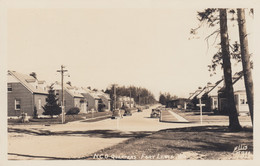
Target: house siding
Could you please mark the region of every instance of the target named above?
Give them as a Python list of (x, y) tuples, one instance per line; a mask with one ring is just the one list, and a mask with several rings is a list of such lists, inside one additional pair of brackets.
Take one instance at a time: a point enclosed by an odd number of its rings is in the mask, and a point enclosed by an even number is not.
[(100, 97), (103, 102), (104, 105), (105, 103), (105, 109), (110, 110), (110, 100), (109, 100), (105, 97), (104, 96), (100, 96)]
[[(28, 113), (27, 114), (28, 116), (32, 116), (33, 110), (33, 96), (32, 92), (31, 92), (25, 87), (20, 83), (7, 83), (12, 85), (12, 91), (7, 93), (8, 99), (8, 116), (20, 116), (22, 112)], [(15, 110), (15, 99), (18, 99), (22, 102), (20, 103), (21, 107), (20, 110)]]
[[(37, 114), (39, 115), (43, 115), (42, 114), (44, 111), (42, 107), (46, 104), (46, 101), (47, 95), (35, 94), (34, 97), (34, 106), (35, 106), (37, 110)], [(38, 101), (41, 100), (41, 102)]]
[[(246, 91), (237, 91), (239, 92), (235, 92), (235, 100), (236, 106), (238, 113), (249, 113), (249, 108), (247, 102)], [(245, 100), (244, 101), (244, 103), (242, 103), (241, 99)]]
[(96, 111), (97, 111), (97, 104), (96, 106), (97, 103), (95, 99), (96, 98), (93, 98), (90, 94), (86, 93), (83, 94), (83, 95), (87, 100), (87, 105), (88, 105), (87, 109), (89, 112), (92, 108), (93, 109)]
[(70, 108), (74, 107), (74, 99), (65, 89), (64, 93), (65, 101), (65, 112), (68, 112)]

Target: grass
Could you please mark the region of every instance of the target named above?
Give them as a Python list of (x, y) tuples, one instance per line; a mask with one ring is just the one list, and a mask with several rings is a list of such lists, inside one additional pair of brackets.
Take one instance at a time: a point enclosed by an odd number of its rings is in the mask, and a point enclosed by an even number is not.
[[(75, 115), (66, 115), (65, 118), (65, 123), (82, 120), (87, 120), (90, 122), (97, 121), (105, 119), (113, 114), (110, 112), (95, 112), (94, 114), (90, 113), (84, 114), (86, 113)], [(45, 125), (56, 124), (60, 124), (61, 122), (61, 116), (56, 117), (58, 118), (33, 118), (28, 121), (30, 122), (25, 123), (21, 123), (19, 119), (8, 119), (8, 125)], [(92, 118), (96, 118), (97, 119), (92, 119)], [(107, 117), (103, 117), (106, 116), (108, 116)], [(100, 117), (102, 118), (97, 118)]]
[[(237, 159), (244, 160), (253, 159), (253, 134), (252, 129), (248, 128), (244, 128), (242, 132), (230, 132), (226, 126), (205, 126), (201, 127), (193, 127), (174, 129), (169, 129), (160, 131), (145, 137), (137, 138), (133, 138), (114, 146), (97, 152), (86, 158), (89, 159), (116, 159), (121, 160), (125, 159), (142, 160), (166, 160), (170, 159), (175, 160), (181, 159), (186, 160), (232, 160)], [(234, 151), (236, 146), (242, 146), (247, 148), (240, 151)]]
[[(184, 110), (172, 109), (172, 111), (178, 114), (186, 119), (190, 122), (199, 122), (200, 120), (200, 116), (199, 112), (185, 112)], [(226, 115), (216, 115), (212, 113), (207, 112), (203, 112), (202, 118), (204, 122), (210, 122), (225, 121), (229, 121), (229, 117)], [(239, 116), (239, 121), (246, 121), (250, 122), (251, 121), (250, 116)]]

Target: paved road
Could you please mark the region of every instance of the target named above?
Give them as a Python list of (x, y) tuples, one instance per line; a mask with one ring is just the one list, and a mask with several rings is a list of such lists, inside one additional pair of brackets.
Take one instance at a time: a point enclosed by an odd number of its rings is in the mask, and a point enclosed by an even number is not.
[(96, 122), (72, 122), (65, 124), (47, 126), (37, 125), (29, 125), (9, 126), (8, 141), (8, 159), (57, 159), (78, 158), (87, 156), (97, 151), (117, 144), (130, 138), (148, 135), (155, 131), (168, 128), (172, 128), (192, 126), (198, 126), (198, 124), (188, 123), (160, 123), (158, 118), (150, 118), (151, 108), (140, 112), (134, 113), (133, 116), (124, 117), (123, 119), (115, 119), (117, 120), (108, 119)]
[(144, 110), (144, 112), (138, 113), (134, 113), (133, 116), (125, 117), (121, 119), (114, 120), (110, 119), (96, 122), (72, 122), (65, 124), (47, 126), (37, 125), (25, 125), (9, 126), (8, 143), (8, 159), (51, 159), (74, 158), (84, 157), (101, 149), (112, 146), (130, 138), (137, 136), (142, 136), (144, 132), (142, 131), (148, 131), (144, 134), (149, 134), (149, 131), (156, 131), (166, 127), (158, 126), (158, 119), (153, 119), (149, 118), (150, 110)]

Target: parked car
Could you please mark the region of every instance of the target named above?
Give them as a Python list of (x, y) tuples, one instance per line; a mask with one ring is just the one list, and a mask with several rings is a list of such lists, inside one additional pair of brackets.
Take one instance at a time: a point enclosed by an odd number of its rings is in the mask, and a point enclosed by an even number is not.
[(136, 108), (139, 110), (136, 112), (142, 112), (142, 109), (140, 108)]
[(159, 118), (160, 116), (160, 110), (158, 109), (152, 109), (152, 111), (150, 115), (151, 118)]
[(147, 105), (146, 104), (145, 109), (149, 109), (149, 106)]
[(132, 114), (131, 109), (127, 108), (128, 109), (125, 109), (123, 116), (132, 116)]
[(123, 115), (125, 111), (123, 110), (118, 109), (114, 110), (112, 114), (111, 119), (123, 118)]

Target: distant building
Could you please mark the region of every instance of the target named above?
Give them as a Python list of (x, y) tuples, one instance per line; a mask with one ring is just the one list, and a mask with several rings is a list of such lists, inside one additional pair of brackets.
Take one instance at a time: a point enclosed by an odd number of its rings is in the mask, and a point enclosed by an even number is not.
[[(80, 88), (66, 84), (64, 84), (64, 100), (65, 112), (66, 112), (70, 111), (68, 110), (74, 107), (78, 107), (80, 109), (80, 113), (86, 113), (87, 111), (87, 102), (83, 95), (81, 94), (80, 89)], [(62, 92), (62, 88), (60, 83), (56, 81), (53, 85), (53, 89), (54, 89), (57, 96), (58, 96), (58, 101), (60, 105), (61, 103), (62, 96), (61, 98)]]
[[(215, 98), (212, 96), (208, 96), (208, 94), (215, 86), (215, 85), (209, 82), (196, 97), (198, 98), (196, 99), (201, 99), (201, 103), (206, 105), (202, 107), (203, 111), (206, 111), (209, 112), (213, 110), (211, 108), (213, 104), (213, 107), (216, 107), (217, 106), (215, 102)], [(217, 98), (216, 99), (217, 101)]]
[(134, 98), (131, 98), (127, 96), (119, 96), (117, 100), (118, 104), (117, 108), (118, 106), (120, 108), (124, 106), (125, 106), (129, 108), (135, 107), (135, 103)]
[(199, 101), (197, 97), (200, 93), (203, 93), (201, 92), (205, 89), (202, 89), (200, 86), (195, 92), (191, 93), (190, 94), (189, 98), (187, 98), (191, 101), (188, 103), (188, 107), (191, 109), (197, 109), (199, 108), (195, 105), (199, 103)]
[[(246, 92), (245, 88), (243, 75), (241, 71), (240, 73), (236, 73), (233, 77), (233, 85), (235, 102), (237, 110), (237, 111), (239, 114), (243, 114), (244, 113), (249, 114), (249, 108), (247, 102)], [(224, 89), (226, 87), (224, 86), (218, 91), (219, 103), (219, 112), (222, 114), (228, 114), (227, 104), (228, 106), (228, 104)]]
[(8, 99), (8, 116), (20, 116), (22, 112), (27, 113), (28, 116), (33, 116), (36, 110), (38, 115), (42, 115), (43, 111), (45, 110), (41, 107), (45, 105), (48, 93), (46, 83), (47, 82), (39, 80), (31, 76), (27, 75), (14, 71), (8, 71), (7, 83)]
[(99, 91), (98, 92), (97, 91), (98, 95), (102, 101), (102, 102), (104, 105), (105, 112), (106, 111), (110, 111), (111, 109), (111, 99), (109, 95), (109, 94)]
[[(203, 102), (207, 105), (205, 107), (210, 110), (213, 111), (213, 110), (217, 111), (219, 107), (218, 94), (218, 90), (220, 90), (223, 86), (223, 82), (224, 82), (222, 78), (221, 80), (217, 81), (211, 88), (211, 89), (204, 94), (203, 93), (202, 98)], [(207, 101), (205, 103), (205, 100), (209, 100)]]
[(180, 98), (172, 100), (171, 100), (166, 103), (166, 107), (169, 108), (174, 108), (185, 109), (187, 108), (187, 104), (191, 101), (189, 99), (185, 98)]
[(88, 112), (94, 110), (94, 111), (98, 111), (98, 106), (101, 102), (101, 98), (93, 91), (87, 88), (82, 88), (81, 94), (82, 94), (87, 101), (87, 110)]
[(94, 110), (95, 111), (110, 111), (111, 109), (111, 98), (110, 100), (109, 94), (107, 94), (103, 92), (96, 90), (98, 91), (91, 90), (87, 88), (82, 88), (81, 94), (85, 97), (88, 103), (88, 111)]

